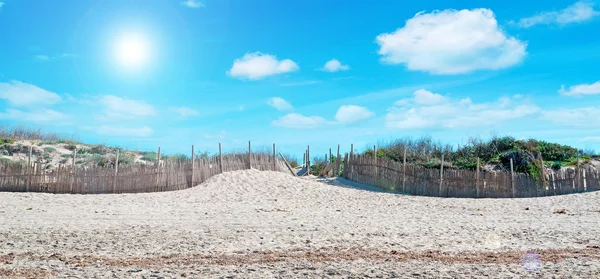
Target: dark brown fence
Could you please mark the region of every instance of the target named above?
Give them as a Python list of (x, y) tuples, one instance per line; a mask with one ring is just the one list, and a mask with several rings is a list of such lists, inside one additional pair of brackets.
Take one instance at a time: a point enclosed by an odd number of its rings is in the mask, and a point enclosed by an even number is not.
[(547, 178), (532, 177), (522, 173), (473, 171), (465, 170), (428, 168), (421, 166), (409, 165), (383, 158), (375, 158), (370, 155), (351, 155), (345, 163), (343, 175), (349, 180), (378, 187), (386, 190), (399, 192), (412, 195), (465, 198), (501, 198), (549, 196), (600, 190), (600, 172), (591, 168), (565, 169), (545, 175)]
[(0, 191), (19, 192), (39, 192), (85, 194), (116, 193), (134, 193), (168, 191), (184, 189), (200, 184), (217, 174), (224, 172), (249, 169), (255, 169), (263, 171), (278, 171), (291, 173), (283, 161), (279, 159), (274, 155), (249, 153), (242, 154), (226, 154), (201, 158), (185, 160), (175, 160), (161, 159), (159, 164), (134, 164), (122, 166), (101, 167), (97, 166), (85, 167), (61, 166), (49, 172), (43, 170), (35, 164), (31, 165), (6, 162), (0, 163)]

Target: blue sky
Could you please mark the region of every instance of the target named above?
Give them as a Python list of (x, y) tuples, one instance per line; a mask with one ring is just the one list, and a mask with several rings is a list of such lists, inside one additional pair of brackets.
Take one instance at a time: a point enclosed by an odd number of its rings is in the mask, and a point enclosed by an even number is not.
[(215, 151), (220, 141), (226, 150), (246, 148), (248, 139), (256, 146), (277, 143), (281, 150), (301, 155), (307, 145), (311, 145), (312, 154), (324, 153), (340, 144), (345, 152), (353, 142), (359, 150), (371, 144), (398, 138), (428, 136), (452, 144), (463, 144), (469, 136), (511, 135), (520, 138), (536, 138), (600, 151), (600, 22), (600, 3), (592, 1), (436, 1), (300, 1), (166, 0), (78, 1), (0, 0), (0, 124), (21, 125), (76, 136), (83, 141), (152, 150), (159, 146), (166, 153), (187, 152), (193, 143), (199, 150)]

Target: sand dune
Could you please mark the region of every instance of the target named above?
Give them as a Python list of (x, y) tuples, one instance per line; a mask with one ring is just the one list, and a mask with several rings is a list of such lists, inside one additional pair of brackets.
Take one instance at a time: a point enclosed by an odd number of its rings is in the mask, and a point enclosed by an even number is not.
[[(444, 199), (429, 197), (414, 197), (361, 190), (354, 187), (366, 187), (342, 180), (321, 180), (314, 177), (296, 178), (284, 173), (250, 170), (217, 175), (202, 185), (178, 192), (112, 195), (58, 195), (34, 193), (0, 193), (0, 277), (26, 275), (39, 276), (114, 277), (207, 277), (232, 276), (239, 278), (360, 277), (442, 278), (473, 277), (501, 278), (526, 276), (543, 277), (552, 275), (585, 278), (600, 277), (600, 192), (530, 199)], [(529, 250), (541, 255), (541, 263), (530, 272), (522, 264), (523, 257)]]

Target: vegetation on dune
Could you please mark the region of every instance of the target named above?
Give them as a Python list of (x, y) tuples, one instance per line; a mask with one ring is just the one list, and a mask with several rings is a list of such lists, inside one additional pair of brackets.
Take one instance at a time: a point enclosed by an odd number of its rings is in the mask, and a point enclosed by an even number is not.
[[(402, 162), (405, 148), (407, 163), (415, 164), (433, 168), (439, 168), (441, 164), (441, 157), (444, 156), (444, 168), (453, 168), (475, 170), (477, 166), (478, 157), (481, 165), (495, 165), (504, 170), (510, 170), (510, 159), (513, 159), (514, 171), (529, 174), (536, 178), (542, 169), (541, 160), (543, 159), (545, 165), (554, 169), (559, 169), (564, 166), (574, 166), (578, 164), (587, 163), (590, 159), (598, 157), (593, 151), (579, 150), (569, 146), (532, 139), (526, 140), (518, 140), (510, 136), (498, 137), (494, 136), (488, 141), (484, 141), (478, 138), (470, 138), (466, 145), (456, 147), (434, 141), (429, 137), (424, 137), (416, 140), (410, 139), (400, 139), (377, 149), (377, 157), (390, 159), (395, 161)], [(373, 149), (367, 150), (362, 154), (373, 155)]]

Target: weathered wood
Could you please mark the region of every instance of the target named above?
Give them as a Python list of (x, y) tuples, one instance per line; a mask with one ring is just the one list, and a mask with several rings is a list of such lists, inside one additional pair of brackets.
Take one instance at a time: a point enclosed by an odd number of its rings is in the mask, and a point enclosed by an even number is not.
[(191, 179), (190, 184), (191, 182), (191, 187), (193, 187), (195, 186), (194, 182), (195, 170), (195, 158), (194, 145), (192, 145), (191, 156)]
[(476, 192), (476, 198), (480, 198), (481, 197), (480, 192), (480, 185), (479, 181), (480, 175), (480, 160), (478, 156), (477, 160), (476, 171), (476, 180), (475, 184)]
[(335, 175), (338, 176), (340, 176), (341, 158), (340, 151), (340, 145), (339, 143), (337, 149), (336, 166), (336, 171)]
[(276, 145), (277, 144), (273, 143), (273, 171), (277, 171), (277, 167), (278, 163), (276, 151)]
[(297, 176), (296, 172), (293, 169), (289, 164), (285, 158), (280, 152), (279, 154), (283, 160), (284, 163), (288, 169), (292, 174), (293, 176)]
[(405, 187), (406, 179), (406, 147), (404, 147), (403, 156), (403, 169), (402, 174), (403, 172), (402, 188), (402, 192), (405, 193), (406, 191)]
[(117, 183), (118, 170), (119, 160), (119, 150), (117, 149), (116, 157), (115, 162), (115, 166), (113, 182), (113, 187), (112, 192), (115, 193), (116, 193)]
[(251, 141), (248, 141), (248, 169), (252, 169), (252, 156), (251, 145)]
[(510, 160), (510, 180), (512, 191), (512, 197), (515, 198), (516, 196), (516, 192), (514, 180), (514, 176), (513, 161), (511, 157)]
[(30, 171), (31, 165), (32, 147), (31, 145), (29, 148), (27, 165), (26, 172), (27, 176), (26, 192), (29, 192), (29, 188), (31, 187), (31, 175)]
[(307, 146), (307, 175), (310, 175), (311, 174), (310, 153), (310, 146)]
[(73, 151), (72, 167), (73, 173), (73, 181), (70, 187), (69, 193), (73, 193), (73, 188), (74, 186), (77, 182), (77, 177), (76, 172), (77, 174), (76, 165), (76, 156), (77, 151), (76, 147)]
[(219, 145), (219, 165), (220, 173), (223, 173), (223, 164), (222, 147), (220, 142)]
[(160, 155), (161, 149), (162, 148), (158, 147), (157, 159), (156, 168), (156, 191), (160, 191), (160, 163), (161, 157)]
[(439, 189), (439, 193), (440, 197), (444, 196), (448, 196), (443, 194), (443, 173), (444, 160), (444, 156), (442, 153), (441, 160), (440, 170), (439, 177), (440, 175)]

